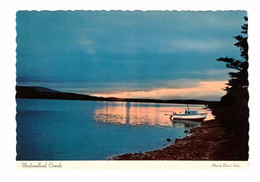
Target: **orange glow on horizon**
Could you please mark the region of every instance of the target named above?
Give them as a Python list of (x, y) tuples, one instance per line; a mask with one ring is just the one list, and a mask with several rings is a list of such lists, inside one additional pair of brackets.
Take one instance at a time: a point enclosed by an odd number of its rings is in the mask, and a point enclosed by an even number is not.
[(193, 98), (202, 97), (213, 96), (217, 96), (222, 97), (225, 93), (226, 92), (222, 90), (225, 86), (226, 81), (202, 81), (201, 83), (200, 81), (200, 86), (191, 88), (160, 88), (148, 91), (126, 91), (110, 93), (103, 93), (93, 94), (93, 96), (103, 97), (107, 97), (128, 98), (153, 98), (157, 99), (170, 98), (177, 98), (181, 97), (186, 98)]

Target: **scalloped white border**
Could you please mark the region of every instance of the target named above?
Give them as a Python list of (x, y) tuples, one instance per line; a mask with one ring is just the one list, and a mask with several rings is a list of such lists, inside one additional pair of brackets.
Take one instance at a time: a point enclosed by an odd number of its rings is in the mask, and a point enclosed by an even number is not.
[[(56, 180), (68, 181), (80, 179), (84, 179), (84, 181), (95, 181), (99, 180), (114, 181), (134, 181), (130, 178), (135, 176), (138, 181), (142, 180), (147, 181), (177, 180), (200, 181), (252, 181), (249, 179), (258, 179), (257, 172), (259, 168), (259, 132), (259, 123), (257, 101), (259, 101), (259, 64), (260, 60), (258, 55), (259, 49), (259, 34), (260, 30), (259, 25), (259, 3), (255, 0), (250, 1), (234, 0), (216, 0), (212, 1), (208, 0), (183, 0), (179, 1), (169, 0), (162, 0), (158, 1), (150, 0), (147, 1), (135, 0), (78, 0), (69, 1), (65, 0), (61, 1), (55, 0), (10, 0), (6, 2), (1, 0), (0, 22), (1, 26), (0, 42), (1, 48), (1, 57), (0, 74), (1, 92), (0, 96), (1, 100), (1, 122), (0, 131), (1, 135), (0, 139), (1, 149), (1, 178), (12, 181), (52, 181)], [(202, 170), (190, 171), (171, 171), (165, 172), (161, 170), (151, 171), (143, 170), (139, 172), (126, 170), (120, 172), (117, 170), (80, 170), (75, 174), (75, 170), (60, 170), (54, 173), (46, 170), (29, 170), (30, 172), (18, 169), (15, 160), (16, 153), (15, 149), (16, 145), (15, 98), (14, 100), (15, 90), (15, 67), (16, 57), (15, 50), (16, 46), (15, 39), (16, 35), (15, 28), (15, 14), (17, 10), (111, 10), (116, 10), (215, 10), (247, 10), (249, 18), (249, 78), (250, 84), (249, 88), (250, 96), (249, 104), (250, 110), (250, 139), (249, 144), (250, 148), (249, 157), (249, 166), (248, 170), (222, 171), (211, 170), (206, 172)]]

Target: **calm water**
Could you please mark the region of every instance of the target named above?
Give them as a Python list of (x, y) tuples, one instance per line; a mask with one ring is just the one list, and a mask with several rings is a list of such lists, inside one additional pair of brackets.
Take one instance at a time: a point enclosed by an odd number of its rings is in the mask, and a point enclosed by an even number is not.
[[(127, 103), (123, 102), (74, 101), (64, 100), (19, 99), (17, 99), (17, 160), (102, 160), (114, 155), (126, 153), (131, 153), (142, 152), (161, 148), (170, 144), (167, 140), (168, 137), (172, 140), (186, 136), (190, 128), (198, 126), (200, 124), (195, 122), (184, 123), (182, 122), (175, 123), (168, 119), (173, 110), (176, 112), (184, 112), (186, 105), (176, 104)], [(208, 113), (207, 120), (213, 118), (210, 111), (203, 109), (204, 105), (190, 105), (190, 109), (193, 109)]]

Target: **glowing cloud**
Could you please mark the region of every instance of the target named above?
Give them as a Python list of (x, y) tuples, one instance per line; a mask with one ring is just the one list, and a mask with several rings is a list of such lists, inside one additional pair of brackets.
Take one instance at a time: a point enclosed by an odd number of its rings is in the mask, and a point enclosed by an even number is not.
[(222, 90), (225, 86), (226, 81), (202, 81), (198, 87), (184, 88), (171, 88), (155, 89), (148, 91), (126, 91), (120, 92), (108, 93), (93, 94), (94, 96), (105, 97), (109, 97), (128, 98), (145, 98), (166, 99), (174, 99), (178, 98), (193, 99), (200, 99), (219, 98), (226, 93)]

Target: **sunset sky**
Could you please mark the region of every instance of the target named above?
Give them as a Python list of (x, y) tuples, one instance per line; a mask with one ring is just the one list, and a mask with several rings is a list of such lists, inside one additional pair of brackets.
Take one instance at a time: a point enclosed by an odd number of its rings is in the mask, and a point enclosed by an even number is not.
[(188, 11), (110, 11), (59, 11), (53, 12), (43, 11), (39, 12), (33, 11), (19, 11), (17, 15), (17, 85), (28, 86), (41, 86), (65, 92), (72, 92), (100, 96), (111, 97), (174, 99), (196, 99), (219, 100), (225, 93), (222, 89), (227, 81), (229, 72), (224, 63), (215, 61), (220, 57), (230, 57), (239, 58), (240, 51), (234, 46), (235, 40), (232, 36), (239, 35), (244, 21), (245, 11), (192, 12)]

